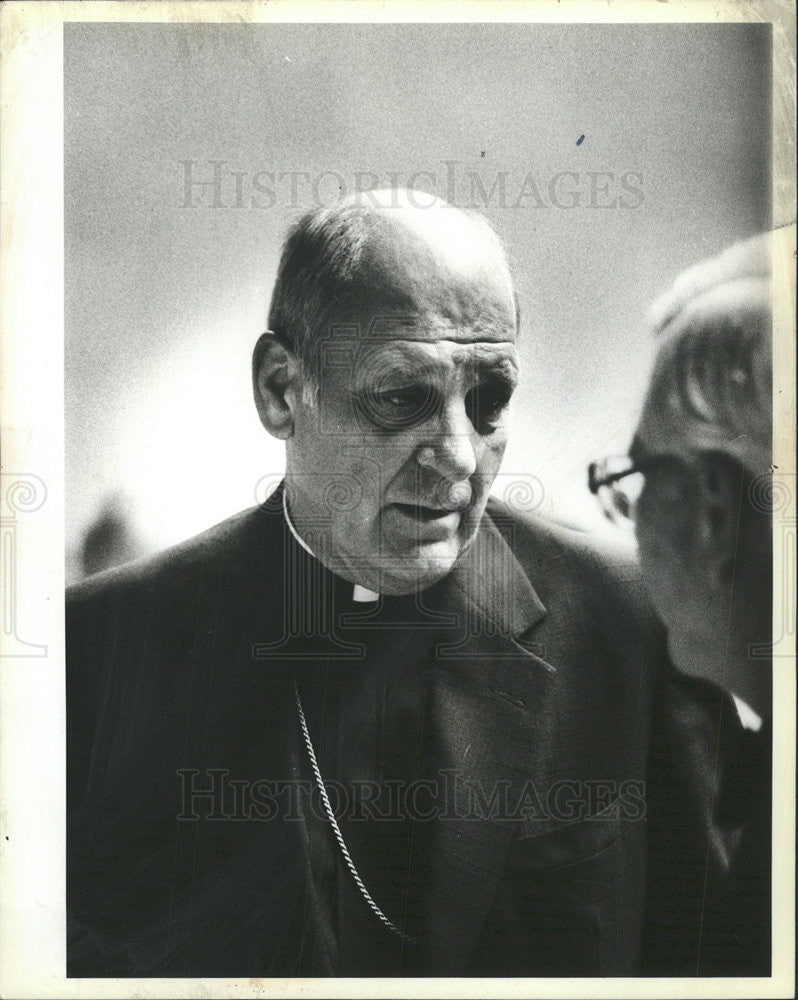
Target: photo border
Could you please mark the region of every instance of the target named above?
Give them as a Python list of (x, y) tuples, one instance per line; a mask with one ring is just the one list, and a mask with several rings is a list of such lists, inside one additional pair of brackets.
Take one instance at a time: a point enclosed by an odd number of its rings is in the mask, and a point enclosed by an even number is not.
[[(6, 3), (2, 9), (2, 131), (0, 140), (2, 285), (0, 292), (0, 369), (3, 373), (1, 412), (3, 447), (4, 628), (0, 650), (0, 779), (3, 876), (0, 885), (0, 994), (5, 997), (280, 997), (399, 997), (422, 996), (494, 997), (788, 997), (794, 993), (795, 779), (795, 627), (784, 627), (794, 612), (795, 592), (783, 585), (795, 567), (797, 485), (795, 463), (795, 270), (784, 263), (795, 256), (795, 18), (790, 0), (655, 3), (540, 0), (536, 2), (357, 2), (300, 3), (295, 0), (149, 3), (98, 0), (94, 2)], [(64, 287), (63, 24), (74, 21), (191, 23), (362, 22), (624, 23), (763, 22), (773, 24), (773, 219), (790, 227), (776, 231), (774, 342), (774, 478), (789, 501), (774, 514), (774, 674), (773, 975), (768, 978), (353, 979), (65, 979), (64, 854), (64, 672), (63, 599), (64, 572), (63, 377)]]

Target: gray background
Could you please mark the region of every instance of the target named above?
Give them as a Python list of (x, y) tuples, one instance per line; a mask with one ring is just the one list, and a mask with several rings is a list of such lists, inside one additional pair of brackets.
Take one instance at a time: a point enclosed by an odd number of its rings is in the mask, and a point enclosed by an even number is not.
[[(509, 478), (529, 475), (542, 512), (597, 528), (602, 525), (584, 483), (587, 460), (627, 448), (653, 353), (643, 324), (648, 305), (685, 266), (770, 225), (770, 28), (766, 25), (261, 25), (69, 24), (65, 26), (66, 456), (68, 577), (80, 575), (77, 554), (86, 530), (111, 503), (126, 519), (130, 555), (183, 539), (255, 501), (261, 477), (282, 469), (282, 447), (261, 429), (250, 397), (249, 352), (265, 321), (282, 235), (292, 219), (315, 203), (353, 192), (358, 171), (411, 184), (447, 196), (447, 161), (454, 161), (455, 203), (483, 205), (476, 175), (489, 195), (485, 212), (504, 239), (512, 261), (523, 312), (521, 355), (525, 378), (511, 409), (512, 436), (503, 468)], [(578, 174), (559, 183), (561, 205), (576, 188), (580, 202), (570, 209), (552, 204), (548, 185), (561, 170)], [(222, 161), (220, 197), (209, 187), (186, 190), (187, 169), (195, 180), (212, 180), (215, 160)], [(273, 198), (252, 186), (259, 170), (295, 175), (271, 183)], [(589, 172), (610, 172), (609, 193), (591, 197)], [(635, 171), (642, 197), (623, 192), (619, 176)], [(530, 173), (541, 195), (518, 198)], [(504, 196), (492, 184), (504, 172)]]

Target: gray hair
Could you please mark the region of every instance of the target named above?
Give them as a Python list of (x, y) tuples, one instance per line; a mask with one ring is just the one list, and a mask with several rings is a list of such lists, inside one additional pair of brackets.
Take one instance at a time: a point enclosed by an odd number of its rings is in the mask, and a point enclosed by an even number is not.
[(768, 233), (735, 245), (723, 253), (682, 273), (669, 292), (652, 307), (650, 322), (660, 344), (646, 404), (661, 421), (669, 440), (678, 441), (682, 449), (697, 455), (714, 451), (732, 458), (753, 476), (769, 471), (772, 449), (772, 356), (771, 244)]
[[(285, 240), (272, 295), (268, 319), (269, 329), (280, 342), (299, 359), (305, 383), (304, 398), (309, 403), (314, 401), (318, 390), (317, 351), (319, 339), (329, 333), (331, 325), (348, 312), (354, 312), (363, 299), (365, 290), (362, 278), (362, 265), (364, 252), (372, 237), (386, 227), (386, 216), (362, 201), (362, 196), (352, 196), (333, 205), (308, 211), (292, 225)], [(495, 230), (482, 215), (453, 208), (439, 198), (429, 208), (450, 208), (468, 217), (484, 228), (509, 273), (505, 251)], [(389, 191), (368, 193), (389, 195), (391, 207), (399, 209), (419, 203), (409, 197), (413, 192)], [(516, 309), (516, 325), (521, 319), (517, 296), (513, 287)]]

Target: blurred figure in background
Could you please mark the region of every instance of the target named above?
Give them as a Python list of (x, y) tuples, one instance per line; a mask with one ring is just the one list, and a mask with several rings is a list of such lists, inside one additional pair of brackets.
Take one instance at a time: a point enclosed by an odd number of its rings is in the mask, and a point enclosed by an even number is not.
[[(644, 577), (655, 609), (667, 629), (669, 651), (674, 664), (690, 677), (696, 696), (711, 702), (717, 696), (718, 752), (713, 773), (705, 779), (716, 788), (703, 831), (680, 819), (680, 804), (671, 803), (649, 821), (673, 830), (671, 897), (658, 911), (672, 915), (662, 926), (663, 943), (675, 925), (693, 921), (703, 972), (736, 960), (746, 975), (758, 967), (767, 972), (770, 934), (771, 659), (761, 651), (769, 650), (772, 631), (772, 535), (768, 485), (772, 467), (772, 332), (771, 246), (768, 234), (741, 243), (683, 273), (651, 311), (651, 324), (660, 343), (650, 384), (629, 455), (590, 466), (590, 486), (611, 518), (634, 525)], [(688, 871), (681, 858), (698, 836), (715, 845), (723, 843), (718, 871)], [(686, 701), (682, 718), (682, 766), (690, 768), (689, 750), (699, 724)], [(679, 767), (677, 749), (672, 761), (660, 760), (660, 767)]]
[(765, 235), (735, 246), (683, 273), (652, 311), (652, 323), (660, 344), (648, 393), (628, 457), (608, 460), (591, 468), (591, 487), (614, 518), (634, 520), (644, 574), (654, 606), (668, 630), (670, 652), (675, 665), (689, 674), (706, 678), (735, 694), (762, 718), (770, 713), (770, 662), (750, 656), (753, 648), (769, 642), (772, 610), (770, 511), (762, 485), (771, 471), (772, 400), (770, 243)]
[(656, 330), (662, 342), (630, 457), (649, 468), (637, 507), (636, 520), (642, 567), (654, 605), (669, 631), (670, 652), (676, 665), (690, 674), (706, 677), (729, 690), (764, 719), (771, 711), (770, 661), (751, 656), (755, 648), (769, 645), (772, 628), (772, 539), (770, 509), (761, 485), (772, 471), (772, 323), (769, 240), (759, 236), (684, 274), (655, 312)]
[(144, 554), (144, 550), (133, 528), (129, 503), (123, 494), (117, 492), (106, 498), (99, 513), (85, 532), (80, 551), (80, 568), (83, 576), (88, 576), (133, 560)]

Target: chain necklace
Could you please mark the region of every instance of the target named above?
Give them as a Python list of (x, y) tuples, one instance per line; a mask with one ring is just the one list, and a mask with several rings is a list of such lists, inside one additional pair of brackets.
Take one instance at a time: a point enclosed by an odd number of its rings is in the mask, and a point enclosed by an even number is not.
[(392, 932), (408, 943), (415, 943), (415, 939), (403, 931), (392, 922), (379, 907), (366, 888), (353, 862), (334, 814), (318, 764), (310, 736), (296, 681), (294, 687), (296, 703), (300, 725), (308, 755), (327, 818), (330, 824), (346, 865), (360, 893), (377, 918)]

